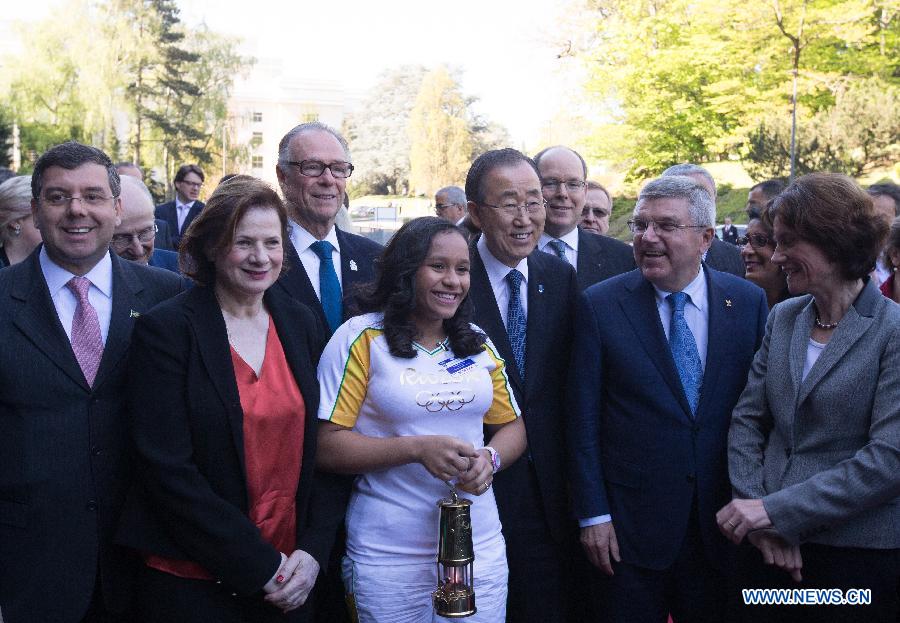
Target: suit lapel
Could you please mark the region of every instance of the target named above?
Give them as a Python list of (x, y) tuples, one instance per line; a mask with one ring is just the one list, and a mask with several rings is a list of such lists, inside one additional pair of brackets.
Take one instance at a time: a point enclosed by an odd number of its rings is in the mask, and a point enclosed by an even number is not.
[(704, 407), (713, 399), (717, 389), (719, 372), (726, 364), (725, 358), (726, 350), (722, 341), (737, 333), (738, 328), (733, 307), (718, 283), (713, 277), (712, 273), (704, 267), (707, 285), (708, 325), (707, 352), (701, 389), (696, 418), (700, 418), (704, 411)]
[(243, 469), (245, 465), (243, 433), (243, 414), (235, 376), (225, 322), (212, 287), (197, 287), (192, 289), (189, 295), (188, 305), (192, 312), (190, 321), (196, 335), (200, 357), (208, 372), (209, 378), (225, 407), (235, 446)]
[[(540, 265), (540, 260), (534, 255), (541, 252), (536, 250), (528, 258), (528, 274), (527, 288), (528, 306), (526, 332), (526, 375), (528, 369), (537, 370), (546, 362), (545, 351), (547, 344), (545, 337), (547, 333), (548, 319), (548, 298), (553, 295), (545, 293), (548, 284), (545, 283), (546, 276)], [(525, 377), (525, 385), (537, 383), (536, 373)]]
[(308, 306), (319, 315), (326, 328), (328, 326), (321, 303), (316, 295), (314, 288), (294, 246), (289, 241), (285, 246), (286, 259), (290, 265), (290, 269), (281, 276), (277, 283), (294, 299)]
[(601, 270), (601, 257), (597, 250), (587, 239), (588, 236), (592, 236), (595, 234), (587, 234), (579, 228), (578, 231), (578, 248), (576, 265), (577, 265), (576, 276), (581, 291), (590, 285), (599, 281), (599, 274)]
[(522, 379), (516, 365), (508, 335), (499, 310), (495, 296), (477, 247), (473, 244), (470, 248), (470, 254), (472, 259), (470, 296), (474, 305), (476, 324), (491, 337), (492, 341), (505, 362), (508, 376), (515, 390), (519, 394), (518, 398), (524, 396)]
[(101, 386), (118, 367), (127, 353), (134, 322), (134, 315), (145, 309), (140, 300), (140, 294), (144, 286), (129, 266), (125, 265), (115, 254), (111, 254), (112, 258), (113, 290), (112, 304), (109, 328), (106, 342), (94, 385), (95, 389)]
[(687, 419), (692, 420), (691, 410), (682, 386), (660, 319), (656, 304), (654, 287), (639, 273), (634, 273), (632, 280), (627, 287), (630, 293), (630, 298), (620, 301), (624, 315), (630, 323), (642, 346), (678, 401)]
[(58, 317), (39, 263), (39, 251), (37, 250), (25, 261), (29, 263), (29, 269), (20, 273), (11, 290), (11, 297), (22, 301), (22, 306), (13, 320), (18, 329), (52, 362), (87, 392), (91, 390), (76, 359), (69, 339)]
[[(874, 321), (875, 304), (881, 302), (883, 296), (871, 283), (867, 283), (860, 295), (841, 320), (832, 337), (809, 372), (805, 380), (801, 382), (797, 405), (801, 404), (816, 386), (834, 366), (838, 364), (849, 350), (869, 329)], [(807, 336), (811, 333), (811, 324), (807, 324)], [(814, 315), (811, 303), (809, 309), (810, 315)], [(804, 361), (806, 351), (805, 342), (803, 347)]]
[[(792, 333), (789, 360), (790, 371), (794, 393), (794, 397), (798, 397), (801, 387), (803, 370), (806, 358), (808, 345), (815, 313), (811, 297), (809, 302), (801, 311), (795, 319)], [(799, 399), (795, 404), (800, 405)]]

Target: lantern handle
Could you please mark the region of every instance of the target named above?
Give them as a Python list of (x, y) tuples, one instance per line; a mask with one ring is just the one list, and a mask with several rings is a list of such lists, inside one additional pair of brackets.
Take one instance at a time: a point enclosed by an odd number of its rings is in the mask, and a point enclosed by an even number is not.
[(449, 481), (445, 480), (446, 481), (442, 481), (447, 485), (451, 492), (452, 500), (453, 503), (458, 503), (459, 500), (455, 486)]

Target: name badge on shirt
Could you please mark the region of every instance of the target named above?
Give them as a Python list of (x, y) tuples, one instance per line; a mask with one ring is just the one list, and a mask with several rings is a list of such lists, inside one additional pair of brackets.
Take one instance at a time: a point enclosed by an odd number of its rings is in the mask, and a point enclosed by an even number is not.
[(454, 358), (449, 358), (437, 363), (445, 368), (448, 373), (455, 374), (475, 365), (475, 362), (470, 358), (462, 359), (462, 360)]

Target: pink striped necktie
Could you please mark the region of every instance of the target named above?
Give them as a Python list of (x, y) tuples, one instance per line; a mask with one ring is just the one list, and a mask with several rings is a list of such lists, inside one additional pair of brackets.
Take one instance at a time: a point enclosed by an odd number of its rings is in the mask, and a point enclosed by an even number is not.
[(89, 301), (88, 294), (91, 283), (86, 277), (75, 276), (66, 284), (76, 297), (78, 301), (73, 320), (71, 335), (71, 343), (76, 358), (90, 387), (92, 387), (98, 370), (103, 351), (103, 345), (97, 312)]

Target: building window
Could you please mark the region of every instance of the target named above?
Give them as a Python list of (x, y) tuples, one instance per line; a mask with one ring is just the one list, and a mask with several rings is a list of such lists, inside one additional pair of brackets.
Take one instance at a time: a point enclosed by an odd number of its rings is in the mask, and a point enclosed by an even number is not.
[(301, 119), (303, 123), (314, 122), (319, 120), (319, 116), (318, 113), (312, 112), (309, 112), (302, 114)]
[(252, 114), (252, 121), (256, 123), (258, 123), (262, 122), (263, 118), (262, 117), (262, 112), (254, 111)]
[(252, 142), (258, 145), (262, 143), (263, 141), (263, 133), (261, 132), (253, 132), (252, 135), (251, 142)]
[(251, 159), (252, 168), (259, 169), (263, 168), (263, 156), (254, 155)]

